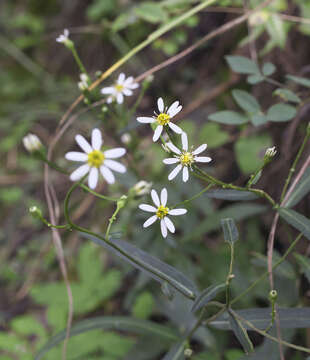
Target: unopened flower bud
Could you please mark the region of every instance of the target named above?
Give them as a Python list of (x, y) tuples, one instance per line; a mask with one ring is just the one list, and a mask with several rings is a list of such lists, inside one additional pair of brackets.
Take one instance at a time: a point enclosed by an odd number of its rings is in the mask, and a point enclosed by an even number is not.
[(121, 139), (122, 143), (127, 144), (129, 144), (131, 142), (132, 138), (130, 134), (128, 133), (124, 133), (121, 137)]
[(80, 74), (80, 80), (82, 81), (78, 82), (78, 86), (81, 91), (84, 91), (88, 89), (88, 85), (89, 79), (88, 75), (84, 73)]
[(276, 155), (277, 151), (275, 150), (275, 146), (272, 147), (267, 149), (265, 153), (264, 159), (266, 160), (270, 160)]
[(38, 151), (42, 148), (42, 144), (40, 140), (37, 135), (30, 133), (24, 137), (23, 140), (23, 144), (26, 150), (31, 153)]
[(249, 25), (251, 26), (255, 26), (260, 25), (264, 23), (268, 20), (269, 16), (269, 12), (267, 11), (261, 10), (263, 11), (258, 11), (253, 13), (249, 18)]
[(192, 356), (193, 352), (193, 350), (189, 348), (188, 348), (184, 350), (184, 355), (186, 358), (190, 358)]
[(67, 48), (72, 49), (74, 46), (73, 42), (69, 39), (69, 34), (70, 34), (68, 29), (64, 29), (64, 33), (58, 36), (56, 39), (57, 42), (64, 44)]
[(36, 206), (31, 206), (29, 209), (30, 214), (35, 218), (42, 219), (42, 213), (40, 209)]
[(133, 189), (135, 193), (135, 195), (140, 196), (142, 196), (150, 193), (152, 185), (152, 183), (151, 182), (147, 182), (143, 180), (141, 181), (140, 181), (134, 185)]
[(277, 297), (278, 295), (276, 290), (271, 290), (269, 294), (269, 298), (271, 302), (273, 302), (277, 300)]
[(128, 197), (126, 195), (122, 195), (118, 201), (117, 202), (117, 206), (120, 210), (122, 208), (126, 205), (127, 199)]

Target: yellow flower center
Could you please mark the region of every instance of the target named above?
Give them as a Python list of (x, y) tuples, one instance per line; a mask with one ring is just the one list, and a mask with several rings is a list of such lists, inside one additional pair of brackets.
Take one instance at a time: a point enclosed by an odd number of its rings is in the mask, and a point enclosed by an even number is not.
[(88, 163), (91, 167), (95, 167), (98, 168), (103, 164), (105, 157), (103, 153), (99, 150), (94, 150), (88, 154)]
[(193, 162), (194, 164), (194, 157), (192, 153), (188, 152), (184, 152), (180, 157), (180, 161), (183, 166), (190, 166)]
[(120, 84), (116, 84), (115, 87), (115, 89), (118, 91), (116, 92), (121, 92), (124, 88), (124, 86)]
[(165, 113), (162, 113), (157, 116), (157, 121), (159, 124), (160, 125), (166, 125), (168, 124), (170, 120), (170, 116), (169, 115)]
[(168, 213), (169, 212), (169, 208), (167, 207), (162, 206), (164, 205), (160, 205), (157, 210), (156, 214), (159, 219), (163, 219)]

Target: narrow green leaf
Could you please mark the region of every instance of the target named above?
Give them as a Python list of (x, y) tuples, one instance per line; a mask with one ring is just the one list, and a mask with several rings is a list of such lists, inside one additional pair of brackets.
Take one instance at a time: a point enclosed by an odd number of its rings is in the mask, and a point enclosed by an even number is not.
[(266, 63), (265, 62), (262, 68), (262, 72), (264, 76), (269, 76), (273, 74), (276, 70), (276, 69), (275, 65), (269, 62)]
[(224, 290), (226, 285), (224, 283), (222, 284), (216, 285), (212, 285), (201, 292), (201, 293), (196, 299), (192, 307), (192, 312), (195, 312), (199, 310), (203, 307), (209, 302), (214, 299), (216, 295), (220, 292)]
[[(277, 309), (280, 321), (281, 328), (285, 329), (310, 328), (310, 307), (305, 308), (281, 308)], [(235, 311), (239, 316), (250, 322), (257, 328), (263, 330), (270, 324), (271, 316), (271, 308), (250, 308), (252, 309), (241, 310)], [(229, 319), (227, 312), (226, 312), (209, 324), (216, 328), (224, 330), (231, 330)], [(250, 328), (245, 324), (243, 324), (248, 331)]]
[(301, 255), (297, 253), (294, 253), (294, 255), (302, 270), (302, 272), (306, 277), (308, 281), (309, 283), (310, 281), (310, 259), (307, 257)]
[(221, 224), (224, 235), (224, 237), (225, 241), (231, 244), (233, 244), (238, 240), (239, 236), (237, 228), (233, 219), (231, 218), (224, 218), (226, 219), (221, 219)]
[(278, 14), (274, 13), (268, 18), (266, 25), (266, 26), (268, 33), (272, 40), (274, 44), (282, 48), (284, 48), (286, 40), (287, 33), (283, 20), (280, 18)]
[(291, 75), (287, 75), (286, 77), (290, 80), (300, 85), (302, 85), (306, 87), (310, 88), (310, 79), (302, 77), (299, 77)]
[(228, 310), (230, 326), (235, 335), (242, 346), (246, 354), (248, 354), (254, 351), (254, 348), (245, 328), (244, 328), (242, 324), (237, 318), (235, 314), (232, 310)]
[(301, 101), (301, 99), (292, 91), (288, 89), (277, 88), (273, 93), (274, 94), (278, 96), (285, 101), (288, 101), (296, 103), (300, 103)]
[[(80, 232), (81, 235), (91, 240), (95, 243), (107, 249), (124, 260), (128, 262), (136, 268), (147, 273), (150, 276), (161, 283), (166, 282), (184, 295), (192, 299), (195, 299), (196, 287), (193, 282), (178, 270), (155, 257), (127, 242), (119, 239), (110, 239), (113, 243), (114, 246), (109, 245), (99, 238), (91, 235)], [(124, 255), (124, 253), (128, 254), (132, 259), (130, 259)]]
[(240, 90), (236, 89), (232, 91), (232, 94), (235, 100), (240, 107), (245, 111), (249, 113), (256, 113), (260, 112), (260, 106), (254, 96), (243, 90)]
[(163, 360), (183, 360), (185, 359), (184, 352), (185, 342), (186, 341), (182, 340), (173, 345), (171, 349), (169, 351), (162, 359)]
[(209, 190), (206, 194), (209, 198), (222, 199), (230, 201), (244, 201), (256, 199), (259, 197), (257, 195), (251, 192), (247, 191), (243, 191), (224, 189), (216, 189), (214, 190)]
[(293, 210), (285, 208), (279, 208), (278, 210), (279, 214), (283, 219), (302, 233), (310, 240), (310, 220), (304, 216)]
[(285, 207), (289, 208), (294, 206), (303, 198), (310, 192), (310, 168), (307, 168), (305, 172), (296, 186), (294, 190), (289, 198), (285, 204)]
[(278, 104), (271, 106), (268, 110), (267, 114), (267, 118), (269, 121), (280, 122), (284, 121), (288, 121), (294, 118), (296, 114), (296, 108), (290, 105), (286, 104)]
[(208, 118), (213, 121), (215, 121), (219, 123), (231, 125), (236, 125), (243, 124), (248, 122), (248, 119), (242, 114), (238, 113), (234, 111), (220, 111), (209, 115)]
[(251, 60), (248, 58), (241, 56), (226, 56), (225, 58), (228, 63), (228, 64), (233, 71), (238, 73), (245, 74), (260, 74), (260, 72), (258, 67), (255, 62)]
[(163, 10), (162, 6), (158, 3), (154, 2), (143, 2), (143, 3), (134, 9), (135, 14), (142, 19), (147, 21), (151, 23), (157, 23), (164, 22), (168, 19), (167, 12)]
[[(127, 331), (140, 335), (145, 335), (147, 334), (151, 336), (159, 337), (166, 340), (173, 341), (178, 339), (178, 335), (175, 331), (168, 327), (144, 320), (127, 317), (120, 317), (107, 316), (103, 317), (96, 317), (91, 319), (83, 320), (77, 323), (71, 328), (70, 337), (72, 337), (95, 329)], [(66, 336), (66, 330), (63, 330), (51, 338), (48, 342), (35, 356), (35, 360), (40, 360), (51, 349), (56, 346), (64, 340)]]

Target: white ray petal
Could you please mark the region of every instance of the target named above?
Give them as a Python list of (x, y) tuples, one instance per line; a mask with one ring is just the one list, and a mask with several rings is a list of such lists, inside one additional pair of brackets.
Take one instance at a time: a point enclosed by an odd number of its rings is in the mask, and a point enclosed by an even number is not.
[(124, 73), (120, 73), (117, 81), (118, 84), (123, 84), (125, 80), (125, 74)]
[(196, 157), (194, 158), (195, 162), (199, 162), (206, 163), (210, 162), (212, 159), (209, 157)]
[(93, 128), (91, 140), (92, 144), (92, 148), (96, 150), (100, 150), (103, 142), (102, 139), (102, 135), (100, 130), (96, 128), (94, 130)]
[(116, 161), (108, 159), (106, 159), (103, 164), (112, 170), (113, 170), (120, 173), (125, 173), (126, 171), (126, 167), (122, 164)]
[(164, 219), (161, 219), (160, 223), (161, 231), (163, 237), (166, 238), (167, 234), (167, 227), (165, 222)]
[(123, 92), (123, 94), (127, 96), (131, 96), (133, 93), (133, 91), (127, 88), (124, 88), (122, 92)]
[(73, 161), (84, 162), (88, 160), (88, 155), (84, 153), (80, 152), (69, 152), (65, 154), (65, 158), (68, 160)]
[(166, 216), (165, 215), (164, 220), (166, 225), (168, 229), (171, 233), (174, 233), (175, 231), (175, 227), (172, 221)]
[(156, 120), (154, 118), (150, 117), (138, 117), (137, 120), (138, 122), (143, 123), (154, 123)]
[(169, 142), (165, 144), (168, 146), (167, 147), (173, 152), (177, 154), (181, 154), (181, 152), (173, 143)]
[(182, 165), (180, 164), (176, 166), (171, 172), (168, 177), (169, 182), (170, 181), (174, 179), (178, 174), (182, 168)]
[(104, 156), (107, 158), (118, 158), (122, 156), (126, 153), (126, 149), (124, 148), (113, 148), (115, 149), (111, 149), (104, 152)]
[(161, 199), (161, 205), (166, 206), (167, 202), (168, 195), (167, 193), (167, 189), (165, 188), (164, 187), (161, 191), (161, 196), (160, 201)]
[(152, 199), (155, 205), (158, 207), (160, 206), (160, 202), (159, 197), (156, 191), (157, 190), (152, 189), (151, 194)]
[(183, 130), (178, 126), (175, 124), (171, 122), (169, 122), (168, 125), (174, 132), (178, 134), (182, 134)]
[(79, 167), (70, 175), (70, 179), (73, 181), (77, 181), (79, 180), (88, 173), (90, 168), (88, 164), (85, 164)]
[(176, 108), (172, 110), (174, 111), (170, 111), (170, 114), (169, 114), (171, 118), (178, 114), (182, 109), (182, 106), (181, 105)]
[(182, 132), (181, 139), (182, 145), (182, 149), (186, 151), (188, 150), (188, 138), (186, 133), (184, 132)]
[(111, 170), (107, 167), (102, 165), (100, 168), (100, 171), (105, 180), (110, 184), (113, 184), (115, 181), (115, 179), (114, 175)]
[(130, 85), (133, 81), (134, 80), (133, 76), (129, 76), (124, 82), (125, 87), (126, 86)]
[(180, 161), (178, 158), (167, 158), (163, 160), (163, 163), (166, 164), (171, 165), (169, 164), (174, 164)]
[(132, 83), (126, 86), (129, 88), (133, 90), (139, 87), (139, 84), (135, 82)]
[(143, 226), (144, 228), (148, 227), (154, 223), (158, 218), (156, 215), (154, 215), (152, 216), (144, 222)]
[(162, 97), (158, 98), (157, 103), (158, 109), (160, 113), (163, 113), (164, 109), (164, 103), (162, 98), (160, 98)]
[(207, 144), (203, 144), (201, 145), (197, 148), (197, 149), (193, 151), (193, 155), (197, 155), (206, 150), (207, 148)]
[(187, 209), (177, 208), (179, 209), (175, 209), (169, 210), (168, 214), (174, 216), (176, 216), (183, 215), (187, 213)]
[(124, 97), (122, 93), (120, 92), (118, 92), (116, 96), (116, 99), (118, 104), (122, 104), (124, 100)]
[(90, 145), (82, 135), (76, 135), (75, 138), (76, 141), (83, 151), (87, 153), (87, 154), (93, 151), (92, 147)]
[(106, 88), (102, 88), (101, 91), (102, 94), (114, 94), (115, 92), (115, 88), (113, 87), (104, 87)]
[(188, 168), (189, 167), (185, 166), (183, 168), (183, 175), (182, 173), (183, 182), (187, 182), (189, 177), (189, 173)]
[(167, 111), (167, 114), (171, 116), (171, 112), (174, 112), (177, 107), (178, 107), (179, 103), (179, 101), (176, 101), (172, 103), (172, 106), (171, 104)]
[(161, 135), (163, 128), (163, 126), (162, 125), (158, 125), (155, 130), (153, 137), (153, 141), (156, 142), (158, 140)]
[(157, 210), (155, 207), (147, 204), (141, 204), (140, 203), (139, 208), (144, 211), (151, 212), (155, 213)]
[(92, 167), (90, 170), (89, 176), (88, 179), (88, 184), (89, 188), (94, 189), (96, 188), (98, 182), (99, 172), (97, 168), (96, 167)]

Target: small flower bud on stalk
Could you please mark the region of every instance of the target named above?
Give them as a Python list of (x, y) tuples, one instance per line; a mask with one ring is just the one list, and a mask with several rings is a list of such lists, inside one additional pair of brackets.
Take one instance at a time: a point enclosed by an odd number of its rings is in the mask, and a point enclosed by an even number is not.
[(117, 209), (121, 209), (122, 208), (126, 205), (128, 197), (126, 195), (122, 195), (118, 201), (117, 202)]
[(43, 146), (38, 136), (34, 134), (30, 133), (24, 137), (23, 140), (23, 144), (25, 148), (29, 153), (33, 153), (38, 151), (42, 149)]
[(277, 152), (275, 148), (275, 146), (272, 147), (267, 149), (265, 153), (264, 159), (264, 163), (266, 164), (272, 161), (273, 157), (275, 156)]
[(271, 302), (274, 302), (278, 299), (277, 298), (278, 295), (276, 290), (271, 290), (269, 294), (269, 298)]
[(89, 85), (88, 84), (90, 79), (89, 78), (87, 74), (83, 73), (81, 74), (80, 75), (80, 82), (78, 82), (78, 86), (81, 91), (83, 91), (87, 90)]
[(134, 185), (133, 190), (136, 196), (142, 196), (150, 193), (152, 185), (152, 183), (151, 182), (147, 182), (143, 180), (140, 181)]
[(30, 214), (35, 218), (43, 220), (41, 219), (43, 218), (41, 210), (36, 206), (31, 206), (29, 209)]
[(184, 350), (184, 355), (186, 358), (190, 358), (193, 354), (193, 350), (189, 348), (188, 348)]
[(74, 46), (73, 42), (69, 39), (69, 34), (70, 34), (68, 29), (64, 29), (64, 33), (60, 35), (56, 38), (56, 41), (65, 45), (68, 49), (72, 50), (72, 49)]

